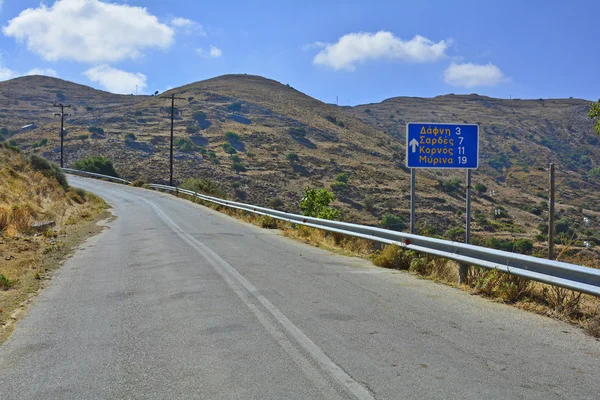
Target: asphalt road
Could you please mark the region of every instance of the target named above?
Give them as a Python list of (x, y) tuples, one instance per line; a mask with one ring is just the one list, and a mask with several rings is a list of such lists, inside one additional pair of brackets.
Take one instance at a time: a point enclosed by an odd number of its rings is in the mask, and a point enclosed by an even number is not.
[(9, 340), (0, 349), (0, 399), (371, 399), (599, 399), (600, 387), (600, 343), (569, 325), (502, 305), (407, 274), (373, 267), (368, 261), (340, 256), (284, 238), (275, 231), (260, 229), (170, 195), (71, 176), (71, 184), (95, 192), (112, 205), (116, 218), (103, 233), (89, 240), (59, 271), (48, 288), (43, 291)]

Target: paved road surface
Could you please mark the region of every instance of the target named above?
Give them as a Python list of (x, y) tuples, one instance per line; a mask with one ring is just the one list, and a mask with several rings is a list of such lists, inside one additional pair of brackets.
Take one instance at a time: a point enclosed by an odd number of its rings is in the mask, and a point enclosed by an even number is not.
[(169, 195), (72, 176), (71, 183), (97, 193), (110, 203), (117, 218), (104, 233), (89, 240), (63, 267), (47, 289), (40, 296), (8, 342), (0, 348), (0, 398), (9, 399), (381, 399), (598, 399), (600, 395), (600, 343), (566, 324), (524, 312), (406, 274), (374, 268), (368, 261), (340, 256), (281, 237), (277, 232), (260, 229)]

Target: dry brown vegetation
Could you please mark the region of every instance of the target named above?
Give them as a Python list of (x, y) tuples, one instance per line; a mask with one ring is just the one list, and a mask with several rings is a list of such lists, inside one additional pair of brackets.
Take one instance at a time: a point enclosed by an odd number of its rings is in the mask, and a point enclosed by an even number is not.
[[(18, 314), (30, 299), (41, 288), (51, 272), (58, 266), (70, 249), (96, 228), (92, 226), (97, 218), (106, 207), (103, 201), (92, 195), (76, 189), (65, 189), (57, 180), (33, 169), (27, 158), (17, 152), (0, 147), (0, 342), (6, 338), (11, 331)], [(39, 230), (31, 226), (36, 223), (48, 223)]]

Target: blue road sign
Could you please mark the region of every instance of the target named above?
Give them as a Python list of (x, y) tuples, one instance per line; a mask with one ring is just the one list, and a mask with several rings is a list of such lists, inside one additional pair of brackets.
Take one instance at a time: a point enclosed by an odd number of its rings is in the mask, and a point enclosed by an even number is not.
[(458, 169), (477, 169), (479, 158), (479, 126), (472, 124), (413, 123), (407, 123), (407, 151), (406, 164), (408, 168), (435, 168)]

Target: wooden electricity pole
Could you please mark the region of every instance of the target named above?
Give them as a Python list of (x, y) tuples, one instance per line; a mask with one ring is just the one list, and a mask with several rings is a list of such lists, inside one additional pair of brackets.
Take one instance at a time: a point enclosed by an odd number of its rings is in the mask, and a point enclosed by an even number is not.
[[(70, 105), (64, 105), (61, 103), (59, 104), (54, 104), (54, 107), (60, 107), (61, 111), (60, 113), (55, 113), (55, 116), (59, 116), (61, 117), (60, 138), (60, 149), (61, 153), (60, 160), (60, 165), (62, 169), (64, 166), (64, 153), (63, 149), (64, 145), (64, 108), (69, 108), (72, 106)], [(69, 116), (71, 115), (66, 115)]]
[(550, 189), (549, 198), (549, 213), (548, 236), (548, 259), (554, 259), (554, 236), (555, 214), (555, 166), (552, 162), (550, 165), (549, 172)]
[(171, 98), (171, 117), (170, 140), (170, 178), (169, 182), (172, 187), (174, 183), (173, 178), (173, 159), (174, 137), (174, 118), (175, 104), (175, 100), (186, 100), (182, 98), (176, 98), (174, 94), (167, 97), (162, 98)]

